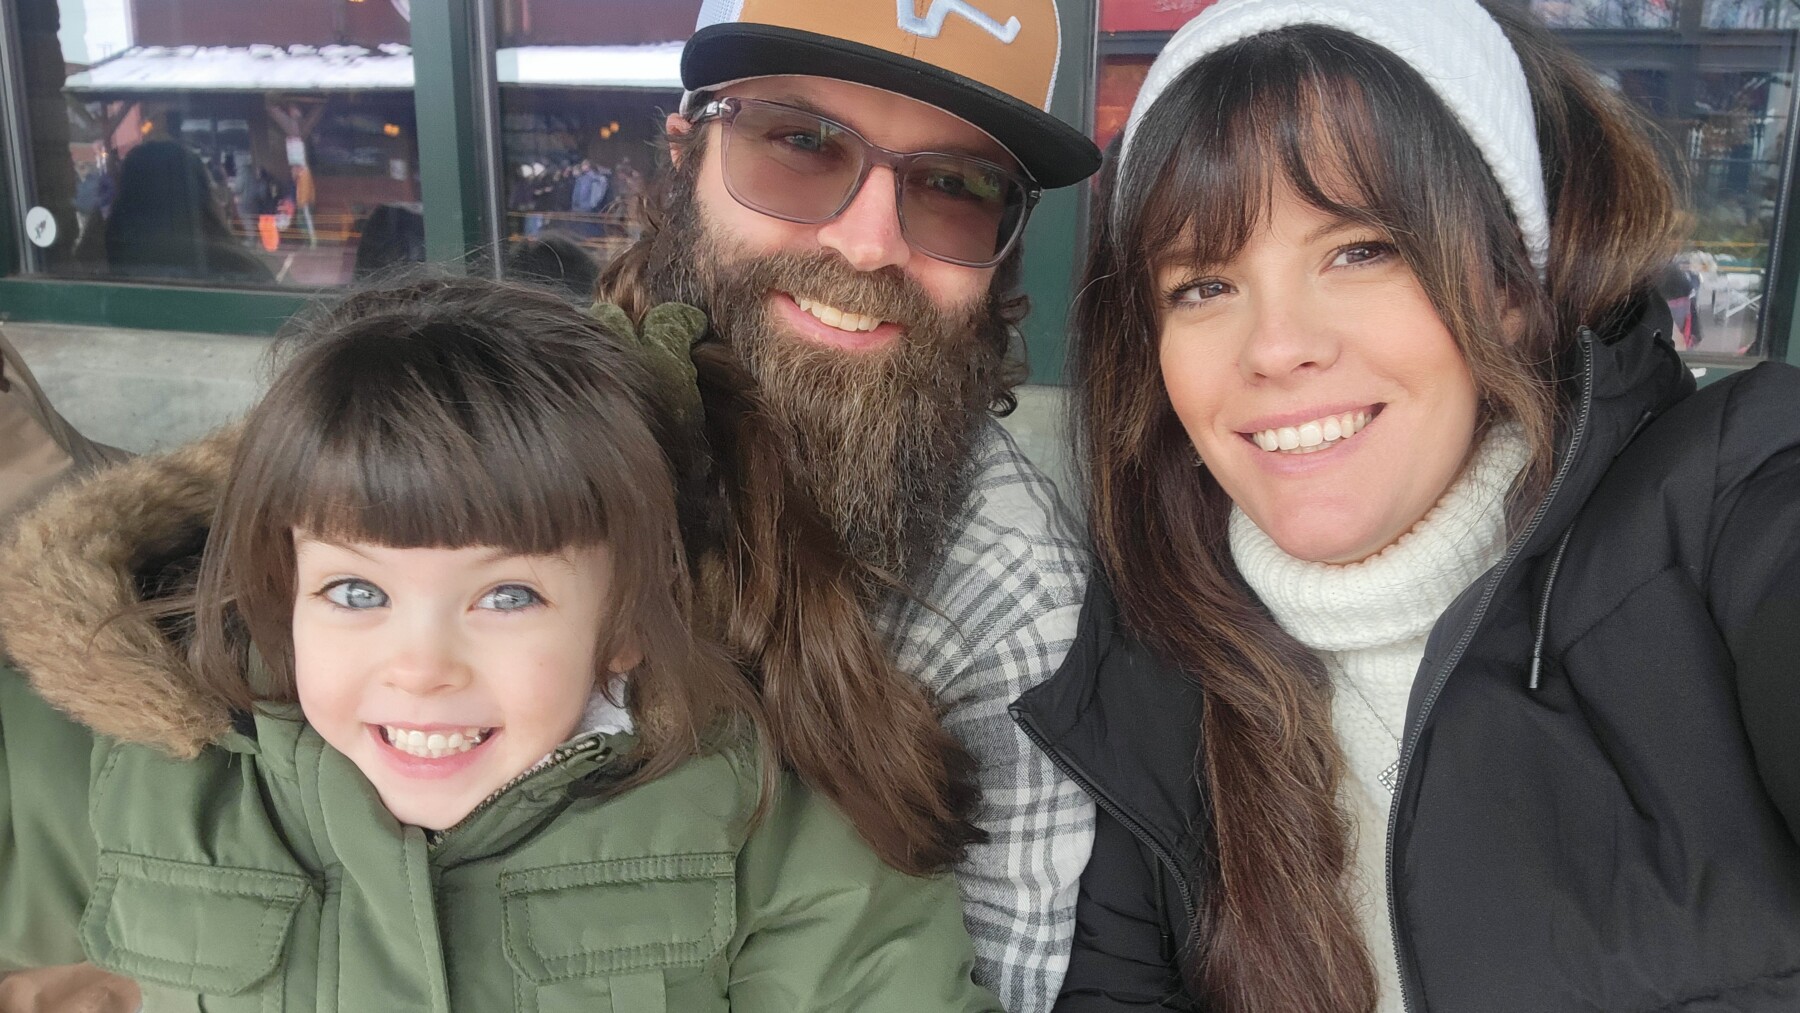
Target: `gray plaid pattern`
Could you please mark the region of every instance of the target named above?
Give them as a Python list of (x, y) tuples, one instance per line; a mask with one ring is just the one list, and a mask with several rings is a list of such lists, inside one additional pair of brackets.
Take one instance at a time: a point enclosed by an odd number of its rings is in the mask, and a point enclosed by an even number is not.
[(949, 547), (930, 577), (924, 603), (897, 599), (879, 619), (900, 664), (932, 690), (945, 711), (945, 725), (979, 761), (983, 803), (979, 824), (990, 834), (990, 843), (973, 848), (957, 872), (967, 925), (975, 943), (977, 981), (996, 992), (1010, 1013), (1035, 1013), (1051, 1009), (1069, 960), (1079, 879), (1093, 848), (1093, 802), (1039, 753), (1012, 720), (1007, 708), (1020, 694), (1050, 677), (1065, 658), (1075, 636), (1090, 563), (1088, 551), (1050, 482), (1022, 453), (1000, 425), (990, 422), (976, 448), (975, 472), (969, 497), (955, 521)]

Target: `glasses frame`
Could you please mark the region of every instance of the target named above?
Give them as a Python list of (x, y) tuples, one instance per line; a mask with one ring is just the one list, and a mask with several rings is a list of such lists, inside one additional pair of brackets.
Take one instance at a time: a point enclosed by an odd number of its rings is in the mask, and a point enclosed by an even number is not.
[[(1015, 250), (1043, 190), (1027, 175), (980, 157), (959, 153), (931, 151), (899, 152), (874, 144), (846, 124), (807, 109), (767, 100), (730, 97), (709, 101), (685, 116), (689, 123), (698, 127), (711, 119), (722, 123), (723, 146), (730, 146), (731, 126), (739, 112), (749, 106), (760, 106), (811, 117), (855, 141), (860, 164), (855, 177), (837, 208), (822, 216), (808, 217), (776, 212), (752, 202), (738, 192), (728, 173), (723, 172), (725, 152), (721, 151), (721, 174), (729, 194), (742, 206), (777, 219), (805, 225), (825, 224), (841, 216), (861, 192), (873, 167), (888, 167), (894, 177), (895, 205), (902, 235), (913, 249), (933, 259), (963, 267), (985, 269), (997, 266)], [(903, 194), (907, 172), (913, 162), (925, 158), (957, 158), (987, 169), (1018, 183), (1024, 194), (1023, 205), (1013, 230), (990, 259), (971, 261), (942, 255), (913, 243), (907, 224)]]

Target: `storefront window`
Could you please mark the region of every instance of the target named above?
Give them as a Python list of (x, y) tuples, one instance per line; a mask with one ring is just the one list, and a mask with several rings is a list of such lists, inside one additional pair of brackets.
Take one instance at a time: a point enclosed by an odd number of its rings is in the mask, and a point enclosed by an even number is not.
[[(1608, 83), (1642, 110), (1662, 134), (1669, 162), (1686, 185), (1693, 231), (1664, 274), (1660, 288), (1676, 319), (1678, 344), (1691, 356), (1762, 357), (1769, 353), (1763, 314), (1778, 219), (1792, 184), (1789, 131), (1794, 95), (1796, 37), (1800, 35), (1800, 6), (1789, 0), (1638, 0), (1520, 0), (1553, 27)], [(1213, 0), (1101, 0), (1093, 136), (1104, 146), (1122, 129), (1148, 67), (1173, 32)]]
[(423, 258), (408, 0), (8, 0), (16, 5), (27, 114), (23, 124), (30, 187), (21, 212), (31, 255), (25, 270), (38, 275), (242, 287), (329, 287), (389, 265)]
[(504, 0), (500, 5), (496, 73), (500, 95), (507, 274), (559, 285), (579, 299), (591, 292), (593, 275), (644, 231), (643, 191), (657, 164), (656, 142), (666, 115), (677, 107), (681, 93), (679, 67), (681, 50), (697, 19), (701, 0), (646, 3), (641, 0)]
[(1676, 26), (1679, 0), (1533, 0), (1531, 7), (1547, 25), (1557, 28), (1588, 29), (1611, 28), (1670, 29)]

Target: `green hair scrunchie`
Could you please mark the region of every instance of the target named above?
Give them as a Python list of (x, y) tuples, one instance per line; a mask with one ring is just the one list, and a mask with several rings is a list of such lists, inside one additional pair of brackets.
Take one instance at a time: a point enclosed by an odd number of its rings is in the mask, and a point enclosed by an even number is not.
[(704, 313), (694, 306), (676, 302), (659, 304), (646, 313), (640, 326), (634, 328), (624, 310), (611, 302), (596, 302), (590, 310), (591, 315), (617, 333), (633, 337), (663, 401), (683, 424), (698, 428), (703, 423), (703, 409), (691, 349), (706, 332), (708, 325)]

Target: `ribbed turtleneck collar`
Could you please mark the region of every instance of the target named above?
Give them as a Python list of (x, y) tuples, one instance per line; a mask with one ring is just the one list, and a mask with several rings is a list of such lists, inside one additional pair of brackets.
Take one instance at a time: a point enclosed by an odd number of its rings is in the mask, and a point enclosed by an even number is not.
[(1357, 564), (1333, 564), (1304, 561), (1288, 555), (1235, 506), (1230, 517), (1230, 543), (1236, 565), (1282, 627), (1312, 650), (1336, 652), (1374, 648), (1424, 636), (1459, 593), (1499, 560), (1506, 544), (1506, 495), (1530, 456), (1520, 426), (1510, 423), (1493, 427), (1459, 478), (1425, 517), (1391, 546)]

